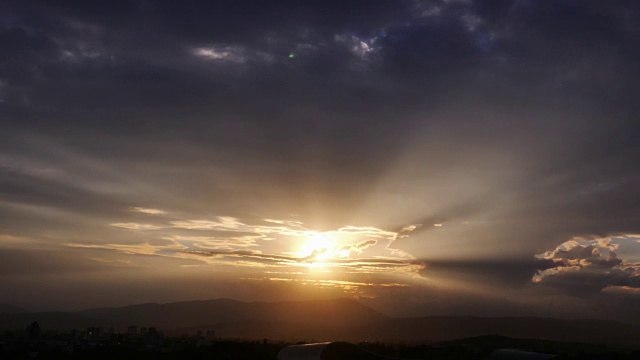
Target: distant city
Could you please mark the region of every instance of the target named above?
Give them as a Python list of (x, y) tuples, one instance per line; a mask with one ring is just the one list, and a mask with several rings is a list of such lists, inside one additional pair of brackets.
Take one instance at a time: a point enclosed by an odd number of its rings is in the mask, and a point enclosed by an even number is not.
[[(27, 325), (23, 331), (17, 330), (10, 330), (0, 333), (0, 348), (3, 352), (12, 353), (21, 350), (28, 352), (59, 352), (72, 354), (78, 351), (83, 351), (122, 346), (127, 347), (144, 347), (150, 349), (163, 347), (165, 337), (163, 332), (155, 327), (131, 325), (122, 331), (118, 331), (112, 327), (106, 328), (98, 326), (92, 326), (85, 329), (74, 329), (67, 331), (59, 331), (51, 329), (43, 329), (38, 322), (34, 321)], [(205, 330), (198, 330), (190, 334), (185, 333), (175, 338), (175, 342), (197, 347), (210, 346), (215, 339), (215, 330), (207, 329)]]

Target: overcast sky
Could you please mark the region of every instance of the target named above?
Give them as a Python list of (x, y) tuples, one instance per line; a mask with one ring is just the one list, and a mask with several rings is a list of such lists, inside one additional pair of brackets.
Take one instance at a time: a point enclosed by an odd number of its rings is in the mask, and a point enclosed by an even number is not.
[(284, 300), (351, 297), (391, 315), (454, 314), (621, 318), (640, 313), (640, 64), (640, 4), (636, 1), (525, 0), (289, 1), (36, 1), (8, 0), (0, 8), (0, 300), (32, 310), (70, 310), (100, 306), (227, 297), (243, 300)]

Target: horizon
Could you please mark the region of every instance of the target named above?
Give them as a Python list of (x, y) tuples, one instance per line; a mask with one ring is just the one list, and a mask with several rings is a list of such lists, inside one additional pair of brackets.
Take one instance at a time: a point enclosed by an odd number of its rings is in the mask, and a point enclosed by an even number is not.
[[(130, 351), (133, 343), (150, 340), (145, 337), (145, 329), (152, 329), (160, 336), (199, 346), (203, 334), (207, 334), (205, 346), (210, 346), (214, 343), (239, 340), (252, 342), (257, 339), (264, 344), (313, 340), (318, 341), (379, 342), (425, 344), (490, 335), (533, 341), (547, 341), (612, 345), (637, 349), (639, 322), (590, 319), (564, 319), (526, 316), (514, 317), (507, 316), (493, 317), (473, 315), (410, 317), (390, 317), (348, 298), (331, 300), (274, 302), (244, 302), (228, 299), (215, 299), (162, 304), (153, 303), (139, 304), (118, 308), (95, 308), (73, 313), (62, 312), (44, 313), (0, 313), (0, 330), (4, 330), (4, 338), (15, 344), (25, 340), (23, 327), (25, 323), (45, 334), (48, 339), (69, 339), (69, 337), (112, 346), (116, 349)], [(164, 344), (167, 350), (172, 349), (171, 342)], [(154, 346), (163, 346), (161, 341)]]
[(608, 2), (500, 0), (406, 0), (216, 1), (194, 0), (185, 5), (161, 0), (134, 0), (121, 2), (10, 0), (0, 5), (0, 175), (0, 302), (35, 311), (54, 309), (66, 311), (152, 302), (162, 303), (217, 298), (272, 302), (351, 298), (392, 318), (454, 314), (623, 320), (640, 317), (640, 132), (639, 77), (640, 2)]
[(640, 325), (640, 320), (637, 319), (634, 321), (628, 318), (622, 319), (612, 319), (581, 317), (575, 314), (571, 314), (567, 316), (556, 316), (534, 315), (528, 313), (505, 315), (491, 315), (458, 313), (450, 314), (399, 316), (389, 315), (364, 303), (358, 299), (347, 297), (332, 298), (301, 300), (281, 300), (275, 301), (253, 300), (241, 300), (230, 298), (220, 298), (200, 299), (180, 300), (168, 302), (155, 302), (133, 303), (116, 306), (102, 306), (69, 310), (59, 309), (45, 309), (38, 311), (32, 311), (7, 303), (0, 303), (2, 305), (18, 308), (8, 312), (0, 311), (0, 313), (13, 314), (22, 312), (31, 314), (46, 313), (74, 313), (106, 309), (118, 309), (142, 306), (147, 305), (157, 305), (162, 306), (167, 305), (187, 303), (197, 303), (223, 301), (229, 301), (247, 304), (271, 304), (294, 303), (320, 303), (333, 302), (343, 300), (347, 300), (355, 302), (362, 306), (390, 319), (433, 318), (439, 317), (448, 318), (467, 318), (490, 319), (504, 318), (511, 319), (524, 319), (528, 318), (548, 320), (579, 321), (608, 321), (636, 325)]
[[(72, 313), (106, 309), (117, 309), (141, 306), (146, 305), (157, 305), (161, 306), (168, 305), (185, 303), (225, 301), (229, 301), (247, 304), (271, 304), (294, 303), (316, 303), (333, 302), (343, 300), (347, 300), (355, 302), (373, 311), (390, 319), (425, 318), (441, 317), (490, 319), (503, 318), (517, 319), (528, 318), (571, 321), (607, 321), (623, 323), (635, 325), (640, 325), (640, 320), (633, 321), (629, 319), (609, 319), (578, 317), (552, 317), (529, 315), (524, 314), (520, 315), (512, 315), (494, 316), (470, 314), (454, 314), (403, 316), (392, 316), (369, 306), (357, 299), (346, 297), (334, 298), (303, 300), (286, 300), (274, 301), (252, 300), (245, 301), (229, 298), (194, 299), (188, 300), (181, 300), (161, 303), (157, 302), (134, 303), (118, 306), (95, 307), (72, 310), (66, 310), (54, 309), (38, 311), (31, 311), (15, 306), (18, 310), (33, 314), (42, 313)], [(13, 306), (13, 304), (4, 303), (0, 303), (0, 305), (6, 305)], [(4, 312), (9, 314), (13, 312)]]

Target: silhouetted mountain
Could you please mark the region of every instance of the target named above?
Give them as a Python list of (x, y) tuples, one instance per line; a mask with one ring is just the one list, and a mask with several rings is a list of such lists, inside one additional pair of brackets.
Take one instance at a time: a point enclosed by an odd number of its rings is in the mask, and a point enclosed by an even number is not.
[(116, 308), (100, 308), (71, 313), (54, 312), (42, 313), (0, 313), (0, 329), (22, 329), (32, 321), (38, 321), (43, 329), (81, 329), (91, 326), (114, 327), (122, 332), (129, 325), (149, 327), (154, 326), (164, 331), (167, 335), (194, 334), (196, 330), (215, 330), (218, 337), (256, 338), (327, 341), (332, 340), (352, 341), (371, 340), (425, 342), (435, 342), (491, 334), (518, 338), (617, 344), (624, 344), (640, 347), (640, 326), (613, 321), (593, 320), (568, 320), (526, 317), (506, 317), (494, 318), (447, 316), (435, 316), (416, 318), (389, 318), (353, 300), (347, 299), (288, 302), (243, 302), (227, 299), (180, 302), (164, 304), (149, 303)]
[(254, 302), (248, 303), (227, 299), (217, 299), (213, 300), (180, 302), (165, 304), (143, 304), (117, 308), (105, 308), (85, 310), (77, 314), (90, 318), (102, 319), (109, 322), (110, 326), (120, 327), (133, 324), (158, 327), (166, 329), (172, 329), (190, 327), (202, 325), (226, 323), (244, 321), (272, 321), (298, 323), (307, 325), (312, 324), (318, 324), (334, 326), (345, 323), (368, 324), (387, 319), (387, 317), (353, 300), (347, 299), (283, 302)]

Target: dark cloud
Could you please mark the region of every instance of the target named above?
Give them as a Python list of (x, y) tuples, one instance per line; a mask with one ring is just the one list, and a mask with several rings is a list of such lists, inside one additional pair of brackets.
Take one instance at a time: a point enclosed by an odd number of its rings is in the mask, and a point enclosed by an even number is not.
[(553, 261), (545, 259), (532, 259), (518, 259), (456, 260), (451, 260), (447, 261), (443, 260), (429, 261), (424, 262), (425, 266), (421, 273), (426, 277), (435, 278), (449, 279), (472, 283), (477, 282), (493, 286), (525, 287), (530, 285), (532, 276), (539, 270), (555, 267), (556, 265)]
[(544, 285), (556, 288), (568, 292), (569, 294), (581, 296), (592, 296), (599, 293), (605, 288), (614, 286), (627, 287), (638, 289), (640, 288), (640, 279), (637, 274), (637, 270), (626, 268), (627, 269), (617, 268), (606, 271), (598, 271), (590, 268), (584, 269), (563, 269), (557, 274), (547, 276), (543, 281)]

